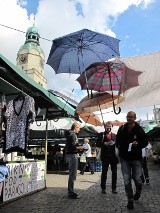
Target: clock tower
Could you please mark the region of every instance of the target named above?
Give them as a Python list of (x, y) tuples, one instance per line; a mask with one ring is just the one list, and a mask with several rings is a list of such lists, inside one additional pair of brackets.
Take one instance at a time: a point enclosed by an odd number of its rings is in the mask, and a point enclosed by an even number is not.
[(45, 88), (47, 87), (47, 80), (44, 76), (44, 70), (45, 56), (43, 51), (40, 46), (39, 41), (40, 36), (39, 35), (38, 30), (34, 25), (28, 29), (26, 35), (26, 39), (25, 44), (21, 46), (18, 52), (17, 57), (17, 66), (22, 70), (31, 78), (40, 85)]

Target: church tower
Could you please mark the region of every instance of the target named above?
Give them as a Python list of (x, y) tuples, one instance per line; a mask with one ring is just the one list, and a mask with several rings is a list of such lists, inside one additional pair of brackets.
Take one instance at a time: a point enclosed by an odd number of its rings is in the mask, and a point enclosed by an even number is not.
[(17, 57), (17, 66), (22, 70), (32, 79), (43, 87), (46, 88), (47, 86), (47, 80), (44, 76), (44, 70), (45, 56), (43, 51), (40, 46), (39, 41), (40, 35), (39, 37), (38, 29), (33, 25), (33, 26), (28, 28), (26, 35), (26, 39), (25, 44), (21, 46), (18, 52)]

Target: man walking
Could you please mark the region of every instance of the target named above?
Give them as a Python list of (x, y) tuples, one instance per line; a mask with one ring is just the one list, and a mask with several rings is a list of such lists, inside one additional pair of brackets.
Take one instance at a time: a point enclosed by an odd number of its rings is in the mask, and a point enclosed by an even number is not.
[[(142, 127), (136, 122), (135, 123), (136, 117), (136, 113), (131, 111), (127, 113), (127, 123), (119, 128), (116, 138), (116, 146), (118, 147), (119, 151), (119, 155), (121, 164), (121, 168), (124, 181), (126, 196), (127, 194), (128, 201), (127, 208), (130, 209), (134, 209), (133, 200), (137, 200), (140, 198), (142, 189), (142, 182), (141, 178), (142, 172), (142, 167), (141, 163), (142, 157), (142, 148), (146, 147), (147, 143), (148, 144), (146, 135)], [(136, 191), (134, 195), (133, 196), (132, 181), (131, 183), (133, 177), (133, 179), (136, 187)]]
[(105, 125), (105, 132), (103, 132), (99, 133), (97, 144), (101, 144), (101, 156), (102, 166), (101, 183), (101, 187), (102, 191), (101, 192), (102, 194), (106, 194), (106, 186), (107, 174), (109, 166), (109, 165), (111, 166), (112, 176), (112, 193), (116, 194), (117, 193), (116, 189), (117, 179), (117, 159), (115, 151), (115, 142), (116, 136), (115, 134), (111, 132), (112, 128), (113, 127), (112, 122), (108, 121)]

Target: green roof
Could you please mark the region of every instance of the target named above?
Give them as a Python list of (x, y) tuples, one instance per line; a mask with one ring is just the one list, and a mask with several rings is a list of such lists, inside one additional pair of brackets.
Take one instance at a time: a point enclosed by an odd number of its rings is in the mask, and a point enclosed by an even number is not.
[(41, 55), (41, 52), (44, 56), (44, 52), (40, 46), (36, 43), (32, 42), (27, 42), (29, 43), (26, 43), (20, 47), (19, 52), (18, 50), (18, 54), (22, 49), (27, 49), (28, 51), (28, 52), (32, 49), (33, 49), (37, 50)]
[[(8, 82), (15, 86), (22, 91), (34, 98), (40, 98), (44, 99), (42, 101), (45, 106), (45, 101), (50, 103), (51, 107), (56, 105), (59, 108), (63, 110), (67, 113), (72, 116), (74, 116), (75, 112), (75, 111), (70, 105), (66, 104), (61, 100), (55, 96), (47, 90), (31, 79), (26, 73), (16, 66), (6, 58), (2, 55), (0, 53), (0, 66), (6, 68), (6, 72), (1, 70), (0, 71), (0, 76)], [(28, 93), (29, 90), (29, 94)]]

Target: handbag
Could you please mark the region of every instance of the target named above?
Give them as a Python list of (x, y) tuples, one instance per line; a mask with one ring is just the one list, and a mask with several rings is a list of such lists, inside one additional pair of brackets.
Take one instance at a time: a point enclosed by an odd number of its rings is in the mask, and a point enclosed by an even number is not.
[(82, 163), (86, 163), (86, 158), (85, 154), (82, 154), (80, 157), (80, 162)]

